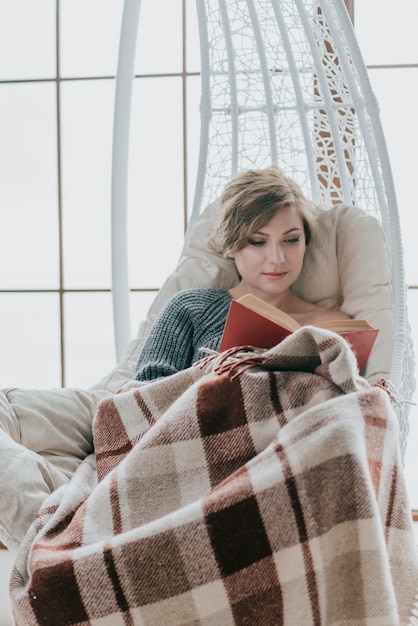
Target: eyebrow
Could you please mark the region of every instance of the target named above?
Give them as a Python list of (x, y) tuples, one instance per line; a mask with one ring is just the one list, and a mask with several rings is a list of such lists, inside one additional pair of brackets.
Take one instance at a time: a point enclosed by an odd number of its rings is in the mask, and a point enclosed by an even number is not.
[[(291, 233), (296, 231), (298, 232), (302, 232), (303, 229), (299, 227), (293, 227), (291, 228), (283, 233), (282, 232), (282, 236), (285, 236)], [(259, 230), (254, 233), (255, 234), (256, 234), (264, 236), (268, 236), (269, 235), (261, 230)]]

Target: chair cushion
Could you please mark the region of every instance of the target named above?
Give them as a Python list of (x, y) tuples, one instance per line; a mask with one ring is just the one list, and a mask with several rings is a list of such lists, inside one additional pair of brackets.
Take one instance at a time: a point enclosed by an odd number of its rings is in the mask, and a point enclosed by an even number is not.
[(352, 318), (366, 319), (380, 331), (366, 368), (365, 375), (369, 382), (373, 383), (380, 378), (389, 376), (392, 356), (394, 313), (394, 304), (391, 273), (391, 256), (389, 244), (380, 222), (375, 218), (352, 206), (339, 205), (329, 210), (319, 210), (318, 227), (314, 237), (306, 252), (302, 273), (294, 286), (294, 292), (308, 300), (330, 308), (339, 308)]

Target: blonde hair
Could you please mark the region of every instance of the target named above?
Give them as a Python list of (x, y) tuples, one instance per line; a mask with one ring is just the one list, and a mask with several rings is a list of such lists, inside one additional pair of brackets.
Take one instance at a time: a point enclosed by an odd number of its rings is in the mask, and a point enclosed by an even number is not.
[(295, 205), (303, 221), (306, 245), (310, 242), (315, 222), (315, 215), (299, 186), (291, 179), (284, 175), (278, 167), (274, 166), (266, 169), (244, 171), (238, 175), (227, 184), (220, 198), (221, 208), (221, 216), (217, 227), (209, 242), (209, 246), (212, 251), (222, 256), (228, 256), (244, 247), (252, 235), (266, 225), (279, 209), (291, 205)]

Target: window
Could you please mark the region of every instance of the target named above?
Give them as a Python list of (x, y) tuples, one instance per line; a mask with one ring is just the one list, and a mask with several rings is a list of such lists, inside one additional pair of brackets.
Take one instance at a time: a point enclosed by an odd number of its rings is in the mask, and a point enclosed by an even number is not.
[[(46, 0), (42, 3), (20, 0), (13, 3), (0, 0), (0, 92), (1, 96), (0, 203), (0, 261), (3, 269), (0, 280), (2, 362), (0, 368), (2, 386), (90, 386), (115, 365), (111, 296), (110, 239), (110, 182), (114, 91), (123, 0)], [(129, 204), (129, 260), (131, 271), (133, 336), (163, 280), (174, 267), (180, 252), (196, 170), (199, 131), (198, 108), (200, 87), (197, 27), (193, 0), (164, 0), (164, 21), (158, 3), (148, 0), (142, 2), (133, 98), (135, 112), (131, 146)], [(182, 45), (187, 28), (187, 43)]]

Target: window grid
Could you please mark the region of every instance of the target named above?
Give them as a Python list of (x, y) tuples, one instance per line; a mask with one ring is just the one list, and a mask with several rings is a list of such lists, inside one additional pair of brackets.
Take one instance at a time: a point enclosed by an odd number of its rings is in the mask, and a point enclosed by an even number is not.
[[(75, 81), (91, 81), (114, 80), (115, 75), (85, 76), (61, 76), (60, 42), (60, 0), (55, 1), (55, 42), (56, 76), (47, 78), (13, 79), (0, 80), (0, 85), (13, 84), (47, 84), (56, 83), (56, 122), (57, 138), (56, 153), (57, 163), (56, 167), (57, 187), (58, 235), (58, 241), (59, 285), (57, 289), (4, 289), (0, 288), (0, 294), (45, 294), (50, 293), (59, 295), (60, 358), (61, 364), (61, 386), (66, 386), (66, 359), (65, 336), (66, 332), (64, 299), (65, 294), (76, 293), (111, 293), (111, 288), (83, 288), (77, 289), (65, 287), (64, 272), (65, 261), (64, 254), (63, 198), (62, 173), (63, 162), (62, 155), (62, 123), (61, 84)], [(185, 232), (188, 221), (188, 197), (187, 190), (188, 186), (187, 163), (187, 78), (194, 76), (199, 76), (198, 72), (187, 72), (186, 61), (187, 46), (186, 35), (186, 0), (182, 0), (182, 72), (135, 74), (135, 80), (173, 77), (182, 78), (182, 123), (183, 173), (184, 202), (183, 209), (183, 231)], [(138, 287), (131, 288), (131, 292), (138, 293), (153, 293), (158, 291), (158, 286), (146, 288)]]
[[(56, 63), (56, 78), (32, 79), (0, 80), (0, 84), (51, 83), (56, 84), (57, 165), (56, 175), (57, 179), (58, 240), (59, 244), (59, 287), (55, 289), (0, 289), (0, 293), (55, 293), (59, 295), (61, 372), (61, 385), (66, 386), (66, 371), (65, 336), (66, 332), (64, 298), (66, 293), (109, 293), (111, 289), (71, 289), (65, 287), (64, 275), (63, 216), (62, 175), (62, 134), (61, 85), (65, 82), (77, 81), (114, 80), (115, 76), (79, 76), (61, 77), (60, 42), (60, 0), (55, 0), (56, 19), (55, 23), (56, 35), (55, 47)], [(183, 174), (184, 201), (183, 214), (183, 230), (187, 226), (189, 210), (188, 203), (188, 173), (187, 124), (188, 113), (187, 108), (187, 78), (194, 76), (198, 76), (198, 72), (187, 72), (186, 50), (187, 46), (186, 17), (186, 0), (182, 0), (182, 73), (136, 74), (134, 79), (151, 78), (181, 77), (182, 83), (182, 100)], [(400, 70), (405, 69), (418, 68), (418, 63), (369, 65), (368, 70), (393, 69)], [(132, 292), (157, 292), (158, 288), (145, 288), (137, 287), (132, 289)], [(345, 0), (350, 13), (353, 17), (354, 9), (354, 0)], [(418, 285), (412, 284), (408, 289), (413, 290), (418, 289)]]

